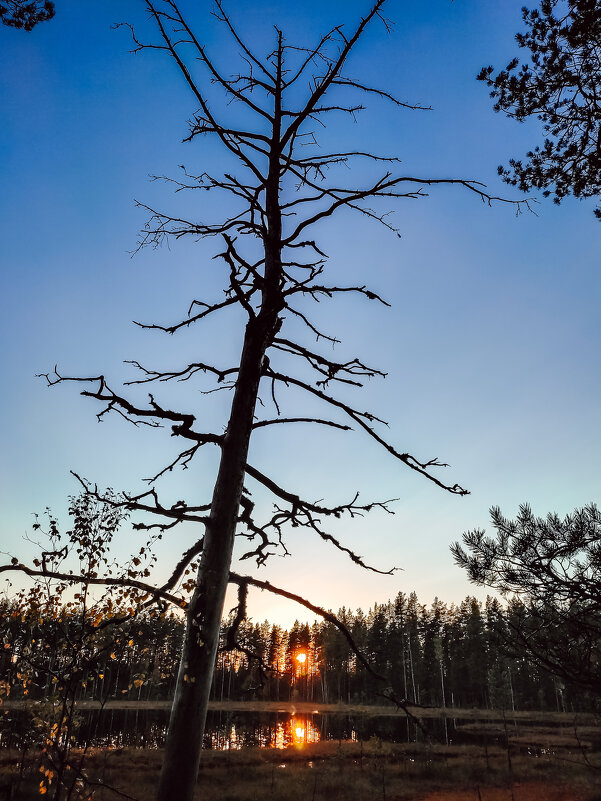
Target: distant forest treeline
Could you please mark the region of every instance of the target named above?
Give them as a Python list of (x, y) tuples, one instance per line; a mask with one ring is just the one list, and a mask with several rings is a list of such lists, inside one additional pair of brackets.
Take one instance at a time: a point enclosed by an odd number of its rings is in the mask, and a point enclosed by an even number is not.
[[(492, 708), (498, 709), (579, 711), (590, 709), (593, 699), (543, 670), (512, 645), (512, 619), (517, 601), (505, 606), (490, 596), (483, 605), (474, 596), (449, 606), (437, 600), (429, 607), (420, 604), (415, 593), (399, 593), (394, 601), (373, 607), (368, 613), (339, 609), (338, 616), (376, 672), (385, 675), (396, 696), (417, 704), (432, 706)], [(134, 617), (113, 625), (82, 619), (68, 611), (51, 618), (41, 618), (34, 612), (5, 602), (2, 614), (0, 665), (2, 688), (12, 698), (44, 699), (58, 695), (69, 684), (77, 699), (169, 700), (173, 694), (184, 625), (177, 615)], [(288, 630), (266, 622), (259, 624), (243, 622), (236, 637), (243, 650), (228, 650), (227, 625), (223, 626), (222, 649), (218, 655), (211, 700), (251, 700), (378, 703), (387, 686), (362, 669), (343, 635), (331, 623), (295, 624)]]

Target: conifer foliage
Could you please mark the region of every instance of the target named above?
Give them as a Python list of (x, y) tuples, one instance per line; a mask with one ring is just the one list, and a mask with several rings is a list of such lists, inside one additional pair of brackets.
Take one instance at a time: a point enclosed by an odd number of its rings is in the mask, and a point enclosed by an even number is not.
[[(601, 190), (601, 106), (599, 101), (601, 85), (601, 3), (597, 0), (542, 0), (539, 8), (522, 10), (526, 31), (515, 36), (519, 47), (530, 51), (531, 63), (521, 63), (517, 57), (495, 75), (493, 66), (484, 67), (477, 77), (490, 87), (495, 110), (504, 112), (521, 122), (533, 116), (543, 123), (545, 140), (527, 153), (526, 160), (511, 159), (508, 167), (499, 166), (499, 173), (506, 182), (523, 190), (542, 189), (545, 196), (552, 194), (556, 203), (571, 194), (578, 198), (597, 196)], [(601, 206), (594, 211), (601, 220)]]
[(487, 536), (484, 530), (474, 530), (463, 534), (463, 546), (456, 542), (452, 548), (455, 559), (474, 583), (493, 588), (512, 599), (504, 641), (510, 650), (524, 651), (539, 664), (559, 677), (601, 695), (601, 511), (592, 504), (562, 518), (555, 514), (549, 514), (544, 518), (536, 517), (528, 505), (522, 505), (515, 520), (505, 518), (498, 507), (491, 509), (491, 521), (496, 533), (494, 537)]
[(31, 31), (39, 22), (47, 21), (55, 16), (55, 4), (49, 0), (35, 0), (35, 2), (22, 2), (22, 0), (5, 0), (5, 2), (0, 4), (0, 21), (7, 26)]

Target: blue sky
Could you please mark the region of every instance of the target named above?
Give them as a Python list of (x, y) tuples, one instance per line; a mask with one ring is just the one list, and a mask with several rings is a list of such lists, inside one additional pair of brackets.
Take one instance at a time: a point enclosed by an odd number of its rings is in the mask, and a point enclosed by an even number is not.
[[(255, 437), (251, 459), (291, 489), (338, 504), (360, 490), (364, 499), (399, 498), (394, 518), (383, 514), (336, 524), (335, 533), (373, 564), (404, 568), (392, 578), (368, 574), (302, 531), (290, 533), (291, 558), (273, 560), (259, 575), (331, 608), (366, 606), (414, 588), (422, 600), (459, 601), (474, 589), (452, 562), (447, 546), (466, 529), (486, 526), (491, 504), (511, 515), (527, 500), (537, 513), (566, 512), (598, 498), (600, 287), (597, 246), (601, 229), (590, 204), (568, 200), (559, 207), (541, 198), (533, 213), (517, 216), (509, 205), (486, 206), (463, 189), (443, 188), (423, 200), (391, 203), (402, 238), (347, 214), (319, 228), (334, 280), (367, 283), (393, 304), (385, 311), (349, 298), (318, 306), (317, 317), (341, 340), (340, 357), (358, 355), (389, 374), (385, 381), (371, 380), (356, 402), (388, 420), (390, 442), (422, 459), (436, 456), (451, 464), (444, 476), (472, 491), (466, 498), (451, 497), (403, 468), (362, 435), (274, 430)], [(101, 485), (134, 491), (176, 451), (167, 433), (134, 430), (117, 418), (96, 424), (96, 406), (68, 386), (48, 390), (35, 374), (54, 367), (75, 375), (105, 373), (115, 385), (129, 376), (122, 360), (134, 358), (149, 366), (179, 368), (190, 358), (235, 363), (241, 340), (240, 318), (227, 317), (172, 338), (138, 330), (130, 320), (170, 322), (183, 316), (191, 299), (216, 295), (221, 282), (211, 243), (190, 243), (131, 256), (146, 216), (133, 200), (200, 213), (202, 197), (174, 198), (168, 186), (148, 180), (150, 175), (177, 175), (177, 166), (218, 171), (223, 155), (210, 141), (181, 144), (196, 104), (171, 64), (161, 53), (131, 54), (128, 34), (110, 24), (126, 20), (150, 33), (142, 2), (88, 4), (59, 0), (55, 19), (29, 33), (0, 29), (0, 143), (2, 254), (2, 341), (0, 549), (29, 555), (33, 547), (20, 539), (30, 530), (31, 514), (49, 505), (66, 522), (66, 497), (77, 491), (70, 468)], [(430, 3), (390, 1), (387, 14), (396, 24), (390, 36), (377, 24), (365, 35), (348, 71), (409, 101), (433, 106), (432, 112), (399, 111), (375, 99), (355, 124), (337, 119), (320, 138), (402, 158), (402, 171), (415, 176), (478, 179), (494, 194), (521, 198), (497, 179), (496, 166), (522, 154), (541, 139), (537, 122), (520, 125), (493, 112), (486, 88), (474, 79), (481, 65), (504, 66), (516, 51), (513, 35), (521, 27), (520, 0), (434, 0)], [(247, 39), (265, 53), (273, 44), (273, 24), (280, 25), (291, 42), (309, 43), (335, 23), (353, 24), (367, 5), (357, 2), (229, 2), (228, 7)], [(205, 3), (182, 3), (221, 65), (235, 72), (235, 54)], [(165, 493), (203, 501), (211, 497), (214, 453), (193, 468), (168, 479)], [(183, 385), (178, 404), (219, 429), (227, 412), (226, 396), (202, 396), (197, 385)], [(298, 611), (260, 593), (253, 598), (251, 614), (287, 622)], [(193, 533), (184, 531), (161, 544), (161, 564), (165, 574)], [(126, 554), (133, 540), (125, 531), (117, 553)], [(290, 397), (296, 411), (304, 408), (299, 397)]]

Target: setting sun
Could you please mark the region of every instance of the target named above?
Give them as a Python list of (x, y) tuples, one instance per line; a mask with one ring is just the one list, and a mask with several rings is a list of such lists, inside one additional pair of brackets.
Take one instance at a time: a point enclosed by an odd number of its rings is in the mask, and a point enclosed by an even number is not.
[(307, 660), (307, 654), (302, 652), (296, 656), (297, 661), (302, 664), (303, 663)]

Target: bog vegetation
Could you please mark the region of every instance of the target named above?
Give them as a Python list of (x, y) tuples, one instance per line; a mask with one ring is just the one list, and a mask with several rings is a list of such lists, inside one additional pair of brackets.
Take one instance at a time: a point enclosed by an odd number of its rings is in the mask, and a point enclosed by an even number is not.
[[(229, 722), (230, 736), (216, 746), (227, 750), (207, 753), (197, 786), (198, 797), (248, 799), (267, 793), (276, 800), (298, 797), (299, 787), (312, 798), (364, 799), (369, 792), (383, 798), (453, 801), (480, 798), (492, 801), (499, 799), (563, 801), (568, 790), (576, 801), (594, 801), (599, 768), (595, 747), (600, 733), (591, 714), (596, 699), (545, 671), (508, 638), (513, 615), (523, 616), (523, 610), (489, 597), (484, 604), (469, 596), (460, 604), (421, 604), (415, 593), (400, 593), (389, 604), (375, 605), (367, 612), (342, 609), (337, 612), (374, 668), (390, 677), (393, 691), (408, 702), (407, 742), (388, 743), (371, 733), (370, 716), (381, 713), (382, 684), (362, 668), (344, 635), (329, 622), (298, 623), (287, 629), (268, 623), (241, 622), (236, 649), (227, 644), (232, 621), (224, 621), (210, 698), (219, 708), (270, 701), (313, 710), (322, 704), (361, 705), (361, 722), (351, 740), (293, 737), (281, 743), (289, 748), (241, 749)], [(4, 700), (0, 715), (0, 784), (16, 798), (91, 799), (99, 801), (123, 797), (138, 801), (151, 796), (162, 764), (161, 735), (150, 739), (145, 750), (119, 747), (120, 738), (90, 726), (90, 704), (109, 715), (125, 704), (142, 710), (172, 699), (184, 629), (182, 616), (167, 610), (130, 615), (128, 598), (116, 602), (100, 616), (91, 599), (84, 596), (41, 607), (42, 594), (2, 604), (0, 667)], [(458, 744), (432, 735), (431, 715), (442, 715), (445, 731), (468, 733), (471, 744)], [(457, 730), (455, 716), (465, 720)]]

